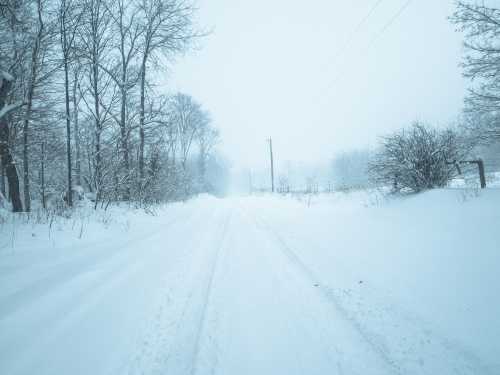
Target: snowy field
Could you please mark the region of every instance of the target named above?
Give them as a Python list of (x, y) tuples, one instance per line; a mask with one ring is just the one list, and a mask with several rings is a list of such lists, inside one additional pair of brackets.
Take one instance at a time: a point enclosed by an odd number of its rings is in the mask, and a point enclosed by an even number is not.
[(433, 374), (500, 374), (500, 208), (500, 190), (436, 190), (408, 198), (387, 199), (375, 193), (358, 192), (309, 197), (258, 196), (224, 199), (201, 197), (188, 202), (169, 205), (152, 213), (119, 209), (36, 225), (8, 219), (0, 228), (0, 375), (30, 374), (284, 374)]

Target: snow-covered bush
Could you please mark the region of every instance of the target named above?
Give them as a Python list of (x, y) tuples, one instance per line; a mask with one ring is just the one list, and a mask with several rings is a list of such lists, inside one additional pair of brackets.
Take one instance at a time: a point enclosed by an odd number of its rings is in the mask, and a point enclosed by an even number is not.
[(454, 163), (463, 159), (467, 152), (463, 142), (457, 132), (450, 129), (438, 130), (416, 122), (411, 127), (382, 138), (381, 149), (370, 163), (369, 170), (372, 180), (379, 185), (392, 186), (394, 192), (418, 192), (428, 189), (443, 187), (458, 173)]

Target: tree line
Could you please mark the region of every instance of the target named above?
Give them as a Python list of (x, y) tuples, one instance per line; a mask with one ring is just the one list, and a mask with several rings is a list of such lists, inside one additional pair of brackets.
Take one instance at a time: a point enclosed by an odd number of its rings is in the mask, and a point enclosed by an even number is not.
[(1, 0), (0, 12), (0, 194), (10, 201), (13, 211), (30, 211), (34, 201), (46, 207), (50, 201), (63, 199), (71, 208), (84, 192), (96, 205), (116, 201), (147, 203), (180, 198), (211, 189), (206, 174), (219, 135), (207, 111), (190, 95), (179, 93), (170, 96), (160, 86), (165, 66), (177, 55), (185, 52), (204, 34), (195, 24), (196, 7), (188, 0)]

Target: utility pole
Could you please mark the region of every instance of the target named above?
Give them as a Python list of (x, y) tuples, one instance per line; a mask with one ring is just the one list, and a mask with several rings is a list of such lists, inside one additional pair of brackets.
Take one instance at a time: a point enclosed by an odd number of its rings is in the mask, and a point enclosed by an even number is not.
[(253, 192), (253, 187), (252, 176), (252, 172), (253, 171), (249, 170), (249, 176), (248, 174), (249, 180), (249, 193), (252, 194)]
[(272, 138), (269, 138), (268, 140), (269, 144), (270, 158), (271, 176), (271, 190), (273, 194), (275, 190), (274, 185), (274, 162), (273, 155), (272, 142)]

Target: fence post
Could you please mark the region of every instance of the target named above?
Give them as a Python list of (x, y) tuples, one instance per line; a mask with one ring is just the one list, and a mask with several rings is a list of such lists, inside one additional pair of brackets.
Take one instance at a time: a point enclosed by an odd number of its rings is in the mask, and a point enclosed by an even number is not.
[(485, 174), (484, 161), (481, 159), (477, 160), (477, 161), (479, 172), (480, 181), (481, 187), (482, 189), (486, 188), (486, 181)]
[(477, 164), (478, 168), (480, 183), (481, 189), (482, 189), (486, 188), (486, 184), (485, 171), (484, 162), (481, 158), (476, 160), (462, 161), (459, 163), (476, 164)]

